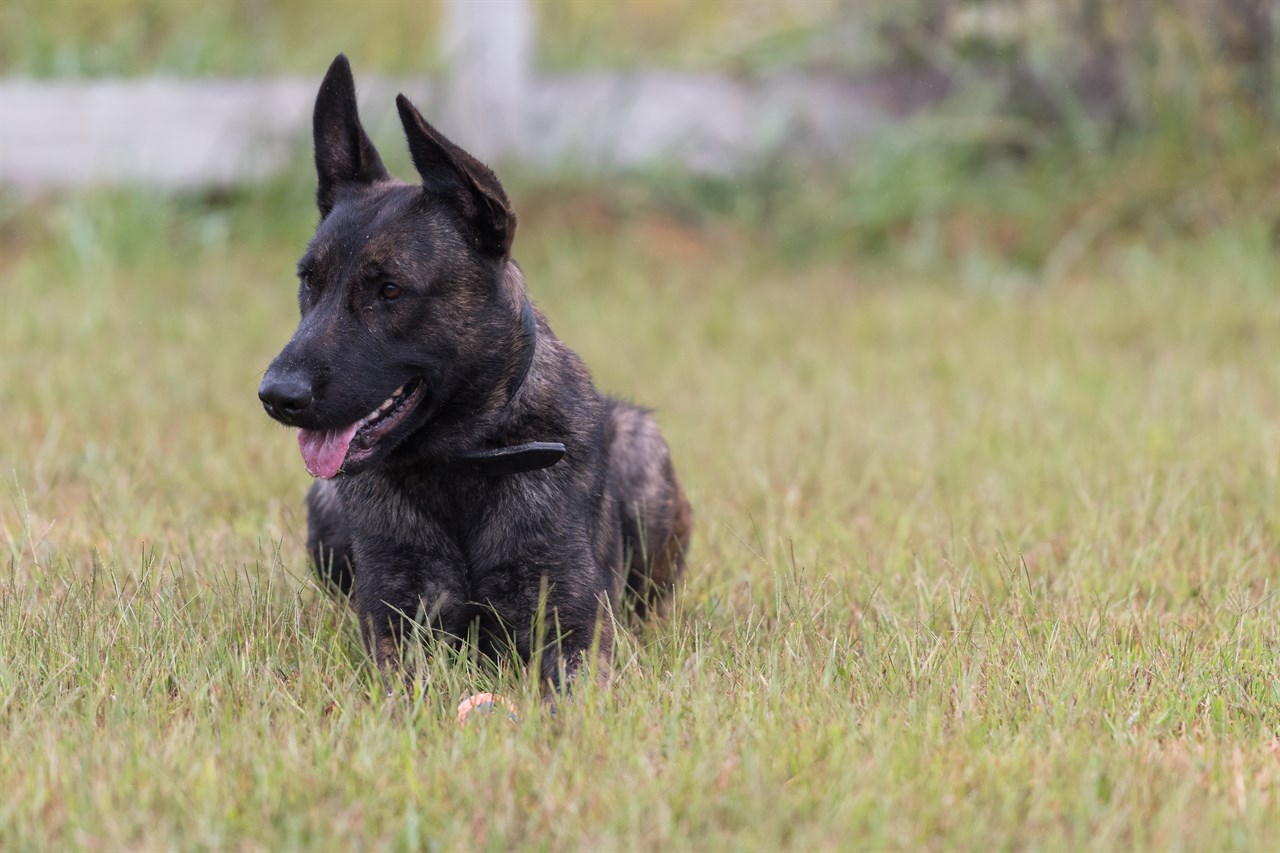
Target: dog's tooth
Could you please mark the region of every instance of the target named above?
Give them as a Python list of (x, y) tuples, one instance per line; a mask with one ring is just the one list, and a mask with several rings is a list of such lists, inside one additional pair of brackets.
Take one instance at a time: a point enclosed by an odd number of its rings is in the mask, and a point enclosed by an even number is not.
[(399, 396), (403, 393), (404, 387), (403, 385), (396, 389), (393, 393), (393, 398)]

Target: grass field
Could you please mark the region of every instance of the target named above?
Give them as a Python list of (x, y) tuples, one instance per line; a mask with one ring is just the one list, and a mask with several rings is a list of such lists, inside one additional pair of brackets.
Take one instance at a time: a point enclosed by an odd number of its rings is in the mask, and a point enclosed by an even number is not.
[[(521, 675), (441, 653), (424, 662), (413, 696), (383, 697), (347, 616), (309, 582), (302, 551), (304, 471), (291, 433), (271, 424), (254, 399), (260, 372), (294, 326), (292, 266), (313, 221), (305, 178), (296, 185), (214, 201), (123, 192), (0, 210), (0, 386), (3, 564), (0, 600), (0, 849), (505, 849), (1036, 848), (1262, 850), (1275, 844), (1280, 818), (1280, 291), (1268, 223), (1249, 219), (1193, 238), (1112, 245), (1050, 283), (980, 268), (903, 271), (830, 253), (784, 263), (756, 233), (721, 222), (691, 228), (657, 212), (621, 216), (582, 197), (525, 193), (517, 254), (553, 326), (588, 359), (601, 386), (656, 406), (699, 516), (687, 587), (672, 622), (623, 639), (612, 690), (584, 686), (575, 703), (550, 719)], [(452, 709), (467, 693), (495, 688), (521, 703), (523, 719), (459, 730)]]

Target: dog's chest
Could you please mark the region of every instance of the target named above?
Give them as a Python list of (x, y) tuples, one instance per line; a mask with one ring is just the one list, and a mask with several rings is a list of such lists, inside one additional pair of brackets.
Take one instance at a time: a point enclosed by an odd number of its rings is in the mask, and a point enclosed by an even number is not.
[(518, 558), (528, 541), (527, 531), (537, 527), (536, 520), (556, 505), (546, 477), (536, 473), (493, 478), (429, 473), (395, 478), (369, 475), (354, 477), (338, 482), (353, 538), (368, 536), (399, 547), (410, 553), (451, 556), (467, 574), (482, 573)]

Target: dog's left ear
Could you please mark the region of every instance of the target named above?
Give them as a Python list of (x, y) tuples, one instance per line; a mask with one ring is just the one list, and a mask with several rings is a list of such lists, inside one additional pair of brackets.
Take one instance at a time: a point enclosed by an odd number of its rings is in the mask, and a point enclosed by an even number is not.
[(323, 218), (328, 216), (334, 205), (339, 188), (345, 185), (365, 185), (390, 178), (376, 149), (362, 127), (358, 115), (354, 79), (346, 55), (339, 54), (332, 63), (318, 92), (313, 117), (314, 158), (317, 171), (317, 204)]
[(515, 231), (516, 219), (503, 188), (492, 170), (449, 140), (427, 122), (409, 100), (402, 94), (397, 97), (397, 105), (408, 142), (412, 159), (427, 192), (442, 195), (456, 202), (471, 227), (480, 249), (489, 254), (500, 257), (509, 254)]

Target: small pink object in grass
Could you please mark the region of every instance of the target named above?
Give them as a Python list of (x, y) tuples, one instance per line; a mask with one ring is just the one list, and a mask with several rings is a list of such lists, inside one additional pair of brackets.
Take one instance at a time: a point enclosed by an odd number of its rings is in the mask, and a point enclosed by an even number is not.
[(505, 711), (509, 720), (513, 723), (517, 721), (514, 707), (508, 700), (498, 695), (486, 692), (475, 694), (465, 699), (457, 707), (458, 722), (465, 728), (472, 715), (486, 716), (499, 711)]

